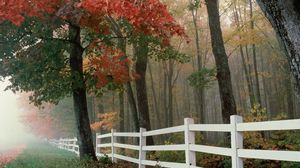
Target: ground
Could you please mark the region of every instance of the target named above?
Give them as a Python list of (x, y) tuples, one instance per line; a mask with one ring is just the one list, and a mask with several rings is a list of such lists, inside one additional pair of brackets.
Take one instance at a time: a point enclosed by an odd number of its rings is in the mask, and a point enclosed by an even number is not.
[(46, 142), (41, 142), (39, 141), (34, 143), (28, 144), (21, 154), (8, 164), (3, 167), (6, 168), (121, 168), (126, 166), (126, 168), (130, 168), (132, 166), (129, 166), (129, 167), (124, 164), (114, 165), (105, 165), (101, 163), (97, 162), (90, 163), (92, 162), (88, 161), (81, 161), (77, 156), (77, 155), (67, 151), (59, 149), (50, 145)]

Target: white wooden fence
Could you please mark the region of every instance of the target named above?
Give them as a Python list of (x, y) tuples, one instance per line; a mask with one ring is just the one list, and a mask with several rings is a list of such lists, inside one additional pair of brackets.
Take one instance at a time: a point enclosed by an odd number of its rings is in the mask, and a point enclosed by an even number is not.
[(72, 152), (77, 153), (75, 154), (79, 155), (79, 146), (77, 144), (77, 138), (69, 139), (65, 139), (61, 138), (57, 140), (53, 139), (49, 141), (49, 143), (61, 149), (64, 149), (69, 151)]
[[(230, 120), (230, 124), (194, 124), (194, 120), (190, 118), (184, 119), (184, 125), (161, 129), (148, 131), (142, 128), (141, 127), (140, 132), (127, 132), (129, 133), (111, 131), (111, 133), (101, 135), (99, 134), (96, 135), (96, 156), (104, 156), (100, 151), (101, 148), (111, 148), (111, 153), (107, 155), (111, 157), (114, 162), (118, 159), (138, 164), (138, 168), (143, 168), (147, 165), (152, 166), (160, 165), (161, 167), (180, 168), (198, 168), (196, 165), (196, 152), (206, 153), (227, 156), (231, 157), (232, 163), (232, 168), (243, 168), (243, 158), (287, 161), (300, 162), (300, 151), (288, 151), (266, 150), (243, 149), (243, 132), (252, 131), (263, 131), (286, 130), (296, 130), (300, 129), (300, 119), (291, 120), (271, 121), (264, 122), (242, 123), (242, 117), (238, 116), (231, 116)], [(201, 131), (224, 132), (231, 132), (231, 148), (219, 147), (195, 144), (195, 133)], [(184, 151), (186, 163), (166, 162), (160, 162), (146, 159), (146, 151)], [(166, 145), (160, 145), (146, 146), (146, 137), (174, 133), (178, 132), (184, 132), (185, 141), (184, 144)], [(123, 144), (117, 142), (116, 137), (132, 137), (139, 138), (139, 145)], [(119, 148), (135, 150), (139, 152), (138, 158), (134, 158), (118, 154), (116, 148)], [(102, 138), (111, 138), (110, 143), (101, 143)], [(64, 144), (61, 146), (69, 146)], [(68, 140), (63, 142), (69, 142)]]

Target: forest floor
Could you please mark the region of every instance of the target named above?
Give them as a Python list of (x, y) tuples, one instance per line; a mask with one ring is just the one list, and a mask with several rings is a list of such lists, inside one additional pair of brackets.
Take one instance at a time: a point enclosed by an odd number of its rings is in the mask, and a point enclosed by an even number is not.
[(36, 142), (34, 143), (28, 144), (26, 149), (14, 160), (2, 167), (0, 165), (0, 168), (120, 168), (124, 167), (128, 168), (132, 167), (124, 164), (114, 165), (112, 165), (105, 164), (98, 162), (92, 162), (87, 160), (83, 161), (79, 159), (76, 155), (70, 152), (56, 148), (52, 146), (45, 142)]

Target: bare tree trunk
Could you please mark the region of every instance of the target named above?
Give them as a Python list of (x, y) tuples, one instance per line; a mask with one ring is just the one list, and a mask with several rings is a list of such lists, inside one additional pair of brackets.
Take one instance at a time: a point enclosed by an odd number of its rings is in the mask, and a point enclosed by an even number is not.
[(163, 111), (165, 115), (165, 127), (168, 127), (169, 119), (168, 120), (168, 115), (167, 111), (168, 113), (167, 102), (167, 74), (165, 70), (164, 72), (164, 74), (163, 79), (164, 77), (163, 86), (163, 95), (162, 97), (163, 101), (162, 101), (163, 103), (162, 108), (163, 106)]
[(294, 106), (293, 99), (292, 84), (290, 76), (292, 75), (287, 75), (289, 76), (285, 78), (285, 85), (287, 92), (287, 105), (288, 117), (291, 119), (295, 119)]
[[(253, 86), (249, 70), (248, 70), (246, 61), (245, 56), (243, 49), (243, 47), (240, 43), (239, 48), (242, 60), (243, 69), (245, 74), (246, 81), (249, 95), (250, 103), (251, 106), (252, 108), (255, 103), (255, 97), (253, 89)], [(237, 23), (237, 27), (240, 31), (241, 28), (240, 23), (240, 17), (236, 8), (236, 2), (234, 5), (234, 13), (235, 19)], [(240, 39), (243, 37), (239, 36), (239, 40)]]
[(213, 52), (215, 58), (217, 69), (217, 76), (221, 101), (222, 113), (223, 122), (225, 123), (229, 123), (230, 121), (230, 117), (231, 115), (235, 115), (237, 114), (235, 101), (234, 98), (232, 88), (231, 78), (230, 71), (228, 63), (228, 59), (227, 55), (225, 51), (224, 43), (222, 35), (222, 31), (220, 26), (220, 22), (218, 4), (218, 0), (206, 0), (207, 9), (208, 13), (209, 21), (210, 32), (211, 36)]
[(287, 59), (294, 76), (297, 90), (299, 95), (300, 87), (300, 46), (299, 48), (300, 42), (300, 5), (299, 0), (256, 0), (257, 2), (275, 30), (286, 53)]
[[(134, 55), (135, 55), (137, 59), (136, 64), (136, 71), (140, 76), (140, 78), (136, 80), (136, 89), (138, 106), (139, 114), (139, 120), (140, 126), (148, 130), (151, 130), (151, 126), (149, 112), (148, 98), (147, 94), (146, 81), (147, 60), (148, 52), (148, 41), (147, 43), (144, 39), (139, 41), (137, 45), (134, 45)], [(148, 136), (147, 139), (147, 145), (153, 145), (154, 143), (152, 136)]]
[(173, 89), (172, 82), (174, 70), (174, 65), (173, 60), (168, 60), (168, 71), (167, 69), (168, 73), (167, 72), (168, 76), (167, 79), (168, 93), (168, 127), (172, 127), (173, 125), (173, 115), (174, 117), (173, 112)]
[[(122, 89), (120, 92), (119, 90), (119, 107), (120, 105), (119, 110), (119, 128), (120, 132), (124, 132), (125, 130), (125, 123), (124, 119), (125, 115), (125, 109), (124, 105), (125, 107), (124, 100), (124, 93)], [(119, 38), (118, 40), (118, 44), (117, 44), (118, 46), (124, 54), (126, 57), (126, 45), (127, 45), (125, 40), (123, 38)], [(120, 142), (122, 143), (126, 142), (125, 141), (124, 137), (120, 137)]]
[(80, 27), (71, 26), (70, 33), (73, 42), (72, 46), (72, 50), (70, 54), (70, 64), (72, 77), (78, 80), (79, 79), (79, 85), (76, 81), (72, 83), (72, 88), (74, 107), (77, 128), (78, 130), (78, 138), (79, 146), (80, 158), (89, 157), (94, 160), (97, 160), (94, 149), (93, 145), (92, 134), (90, 126), (90, 122), (88, 114), (87, 104), (86, 91), (83, 74), (83, 52), (84, 50), (81, 45), (80, 35), (80, 31), (81, 31)]
[(148, 66), (150, 77), (151, 85), (151, 89), (153, 96), (154, 105), (154, 109), (156, 116), (158, 128), (161, 128), (161, 116), (159, 111), (157, 99), (156, 92), (154, 86), (154, 82), (153, 78), (152, 69), (150, 64), (148, 64)]
[[(132, 110), (134, 125), (136, 133), (137, 132), (139, 132), (139, 127), (140, 129), (138, 114), (136, 102), (133, 91), (132, 86), (130, 82), (127, 82), (126, 84), (126, 88), (128, 100), (130, 106), (131, 112)], [(112, 29), (116, 35), (120, 37), (118, 40), (118, 46), (126, 56), (126, 41), (123, 37), (122, 31), (120, 27), (116, 21), (111, 17), (107, 16), (106, 19), (112, 25)]]
[[(253, 60), (255, 76), (256, 96), (256, 103), (260, 104), (260, 105), (262, 104), (261, 99), (260, 87), (259, 80), (257, 64), (257, 57), (256, 50), (256, 46), (253, 42), (252, 46), (252, 50)], [(250, 27), (253, 32), (254, 30), (253, 9), (252, 0), (249, 0), (250, 6)]]
[(249, 71), (248, 71), (246, 63), (244, 54), (242, 46), (240, 44), (240, 52), (242, 60), (244, 72), (245, 72), (246, 82), (247, 80), (247, 86), (249, 94), (250, 101), (251, 107), (253, 107), (255, 103), (255, 97), (253, 89), (253, 86)]
[[(124, 99), (124, 93), (125, 92), (121, 91), (119, 93), (119, 104), (120, 108), (119, 113), (119, 128), (120, 132), (125, 132), (125, 124), (124, 120), (125, 114)], [(120, 137), (120, 142), (122, 143), (126, 142), (125, 141), (124, 137)]]
[[(191, 11), (193, 19), (193, 24), (195, 31), (195, 42), (196, 48), (197, 66), (198, 66), (197, 69), (199, 71), (202, 69), (203, 65), (202, 56), (201, 58), (200, 42), (200, 38), (198, 29), (199, 29), (197, 22), (198, 7), (195, 7), (194, 9), (193, 7)], [(197, 118), (199, 118), (200, 123), (204, 123), (205, 111), (205, 105), (204, 92), (204, 88), (198, 88), (200, 89), (195, 88), (195, 106), (197, 113)], [(193, 1), (189, 3), (195, 3)]]

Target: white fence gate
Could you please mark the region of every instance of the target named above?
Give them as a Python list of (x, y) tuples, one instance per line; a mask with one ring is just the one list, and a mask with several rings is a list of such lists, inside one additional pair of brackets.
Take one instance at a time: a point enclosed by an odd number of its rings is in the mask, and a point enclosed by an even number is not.
[[(231, 116), (230, 120), (230, 124), (194, 124), (194, 120), (190, 118), (184, 118), (184, 125), (149, 131), (147, 131), (141, 127), (140, 132), (116, 132), (112, 129), (111, 133), (101, 135), (99, 134), (96, 135), (96, 156), (103, 156), (104, 154), (100, 153), (100, 148), (111, 148), (111, 153), (107, 155), (111, 157), (114, 162), (118, 159), (138, 164), (138, 168), (143, 168), (147, 165), (152, 166), (160, 165), (161, 167), (180, 168), (198, 168), (196, 165), (196, 152), (206, 153), (227, 156), (231, 157), (232, 163), (232, 168), (243, 168), (243, 158), (287, 161), (300, 162), (300, 152), (298, 151), (259, 150), (251, 149), (243, 149), (243, 132), (252, 131), (263, 131), (286, 130), (296, 130), (300, 129), (300, 119), (289, 120), (243, 123), (242, 121), (242, 117), (238, 116)], [(201, 131), (224, 132), (231, 132), (231, 148), (202, 145), (195, 144), (195, 133)], [(184, 151), (186, 163), (166, 162), (160, 162), (146, 159), (146, 151)], [(178, 132), (184, 132), (185, 141), (184, 144), (166, 145), (160, 145), (146, 146), (146, 137), (174, 133)], [(139, 138), (139, 145), (123, 144), (117, 142), (116, 137), (134, 137)], [(116, 148), (119, 148), (135, 150), (139, 152), (139, 158), (134, 158), (118, 154)], [(103, 144), (100, 140), (104, 138), (110, 138), (112, 142)], [(66, 147), (70, 147), (70, 145), (64, 143), (60, 144), (61, 141), (55, 144)], [(65, 140), (64, 142), (70, 143)]]

